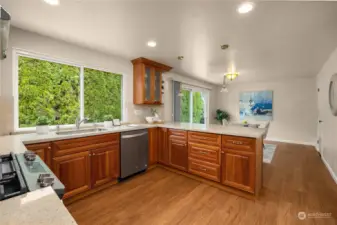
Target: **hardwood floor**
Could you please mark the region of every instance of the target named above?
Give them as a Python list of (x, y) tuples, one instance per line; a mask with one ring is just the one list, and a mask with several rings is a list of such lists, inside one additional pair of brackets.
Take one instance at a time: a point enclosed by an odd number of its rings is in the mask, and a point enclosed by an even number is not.
[[(89, 224), (123, 224), (127, 225), (136, 224), (156, 225), (163, 224), (225, 224), (234, 225), (238, 224), (247, 225), (259, 224), (272, 225), (277, 224), (281, 225), (304, 224), (321, 224), (332, 225), (337, 223), (337, 186), (332, 179), (314, 148), (309, 146), (279, 143), (271, 164), (264, 164), (263, 188), (259, 199), (254, 201), (239, 197), (175, 173), (166, 170), (162, 168), (157, 168), (81, 200), (66, 207), (80, 225)], [(308, 213), (331, 213), (331, 218), (308, 218), (300, 221), (297, 216), (299, 210)]]

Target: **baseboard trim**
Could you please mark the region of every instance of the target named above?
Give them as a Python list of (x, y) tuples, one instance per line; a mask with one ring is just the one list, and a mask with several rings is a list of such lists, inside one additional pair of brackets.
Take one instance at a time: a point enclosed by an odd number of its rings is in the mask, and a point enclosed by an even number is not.
[(282, 142), (287, 143), (298, 144), (305, 145), (314, 146), (316, 149), (316, 146), (317, 144), (313, 142), (303, 142), (299, 141), (287, 140), (281, 139), (269, 138), (265, 140), (267, 141)]
[(325, 159), (323, 155), (321, 155), (321, 158), (323, 162), (328, 170), (331, 176), (337, 185), (337, 177), (336, 175), (328, 163)]

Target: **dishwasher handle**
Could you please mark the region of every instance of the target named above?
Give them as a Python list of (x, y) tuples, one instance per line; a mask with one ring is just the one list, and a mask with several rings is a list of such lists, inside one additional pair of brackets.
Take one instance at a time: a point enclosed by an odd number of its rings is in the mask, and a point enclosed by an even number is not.
[(144, 132), (142, 133), (130, 135), (122, 135), (121, 138), (123, 139), (127, 139), (137, 137), (142, 136), (147, 134), (147, 132)]

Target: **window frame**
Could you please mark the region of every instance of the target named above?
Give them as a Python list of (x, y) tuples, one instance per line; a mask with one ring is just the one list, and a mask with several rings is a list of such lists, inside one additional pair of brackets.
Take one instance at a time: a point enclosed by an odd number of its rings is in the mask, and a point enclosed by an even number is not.
[[(19, 57), (26, 57), (65, 65), (77, 67), (80, 69), (79, 79), (80, 89), (80, 113), (79, 117), (82, 119), (85, 117), (84, 112), (84, 72), (85, 68), (105, 72), (121, 75), (121, 120), (123, 120), (125, 116), (126, 111), (124, 97), (124, 74), (117, 72), (113, 72), (109, 70), (78, 63), (73, 62), (48, 56), (44, 54), (32, 52), (20, 49), (13, 48), (13, 89), (14, 105), (13, 107), (14, 111), (13, 118), (14, 128), (14, 132), (34, 131), (37, 127), (31, 127), (19, 128), (19, 92), (18, 94), (19, 87)], [(75, 124), (74, 120), (74, 124), (60, 125), (63, 128), (73, 128)], [(97, 123), (85, 123), (84, 127), (85, 126), (92, 126), (95, 124), (103, 124), (103, 122), (99, 122)], [(57, 125), (50, 125), (49, 128), (51, 130), (56, 130)]]
[(200, 94), (204, 95), (205, 100), (204, 103), (204, 117), (205, 121), (204, 125), (209, 125), (209, 102), (210, 98), (209, 97), (210, 93), (208, 89), (201, 88), (190, 85), (184, 84), (181, 85), (181, 90), (186, 90), (190, 92), (190, 106), (189, 114), (190, 112), (189, 119), (189, 123), (194, 124), (201, 124), (199, 123), (193, 123), (193, 94), (197, 92), (202, 93)]

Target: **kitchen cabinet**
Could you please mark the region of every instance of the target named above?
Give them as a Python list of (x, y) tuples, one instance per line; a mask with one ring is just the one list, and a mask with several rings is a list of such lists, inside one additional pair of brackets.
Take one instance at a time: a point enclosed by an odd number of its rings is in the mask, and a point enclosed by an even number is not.
[(222, 166), (221, 164), (222, 180), (221, 178), (223, 184), (245, 191), (252, 193), (256, 192), (255, 191), (255, 163), (256, 157), (253, 152), (236, 150), (228, 149), (222, 149)]
[(171, 166), (184, 171), (187, 171), (188, 167), (188, 158), (187, 137), (187, 132), (185, 131), (169, 129), (169, 162), (170, 166)]
[(149, 153), (148, 166), (150, 166), (155, 165), (158, 161), (158, 128), (150, 128), (148, 129), (149, 145)]
[(162, 73), (169, 71), (173, 68), (166, 65), (144, 58), (138, 58), (131, 61), (133, 64), (134, 69), (133, 70), (134, 85), (133, 88), (133, 100), (134, 104), (138, 104), (157, 105), (162, 104)]
[(117, 179), (120, 175), (120, 161), (119, 146), (117, 145), (112, 145), (114, 146), (109, 146), (104, 148), (93, 150), (92, 149), (91, 158), (91, 171), (92, 183), (92, 187), (96, 187), (100, 185), (104, 184)]
[(158, 162), (165, 165), (169, 165), (169, 157), (168, 140), (168, 129), (166, 128), (158, 128)]
[(52, 162), (52, 167), (55, 174), (66, 187), (64, 198), (68, 198), (89, 190), (96, 187), (117, 179), (120, 175), (120, 133), (114, 133), (112, 134), (108, 134), (79, 138), (70, 139), (52, 142), (52, 153), (53, 157)]
[(170, 163), (171, 166), (184, 171), (187, 171), (188, 157), (187, 149), (187, 145), (185, 141), (181, 141), (173, 139), (170, 139), (169, 142)]
[(51, 167), (51, 143), (47, 142), (49, 143), (32, 144), (24, 146), (29, 150), (35, 152), (45, 163), (50, 169)]
[(63, 199), (68, 198), (75, 195), (88, 190), (91, 188), (91, 170), (90, 163), (91, 165), (90, 156), (90, 152), (88, 151), (83, 152), (62, 156), (53, 158), (53, 171), (60, 181), (64, 184), (66, 192)]
[(220, 170), (221, 156), (221, 135), (207, 133), (197, 132), (188, 132), (188, 156), (189, 160), (188, 167), (188, 171), (193, 174), (200, 176), (213, 181), (220, 182), (221, 178), (220, 174), (221, 168)]

